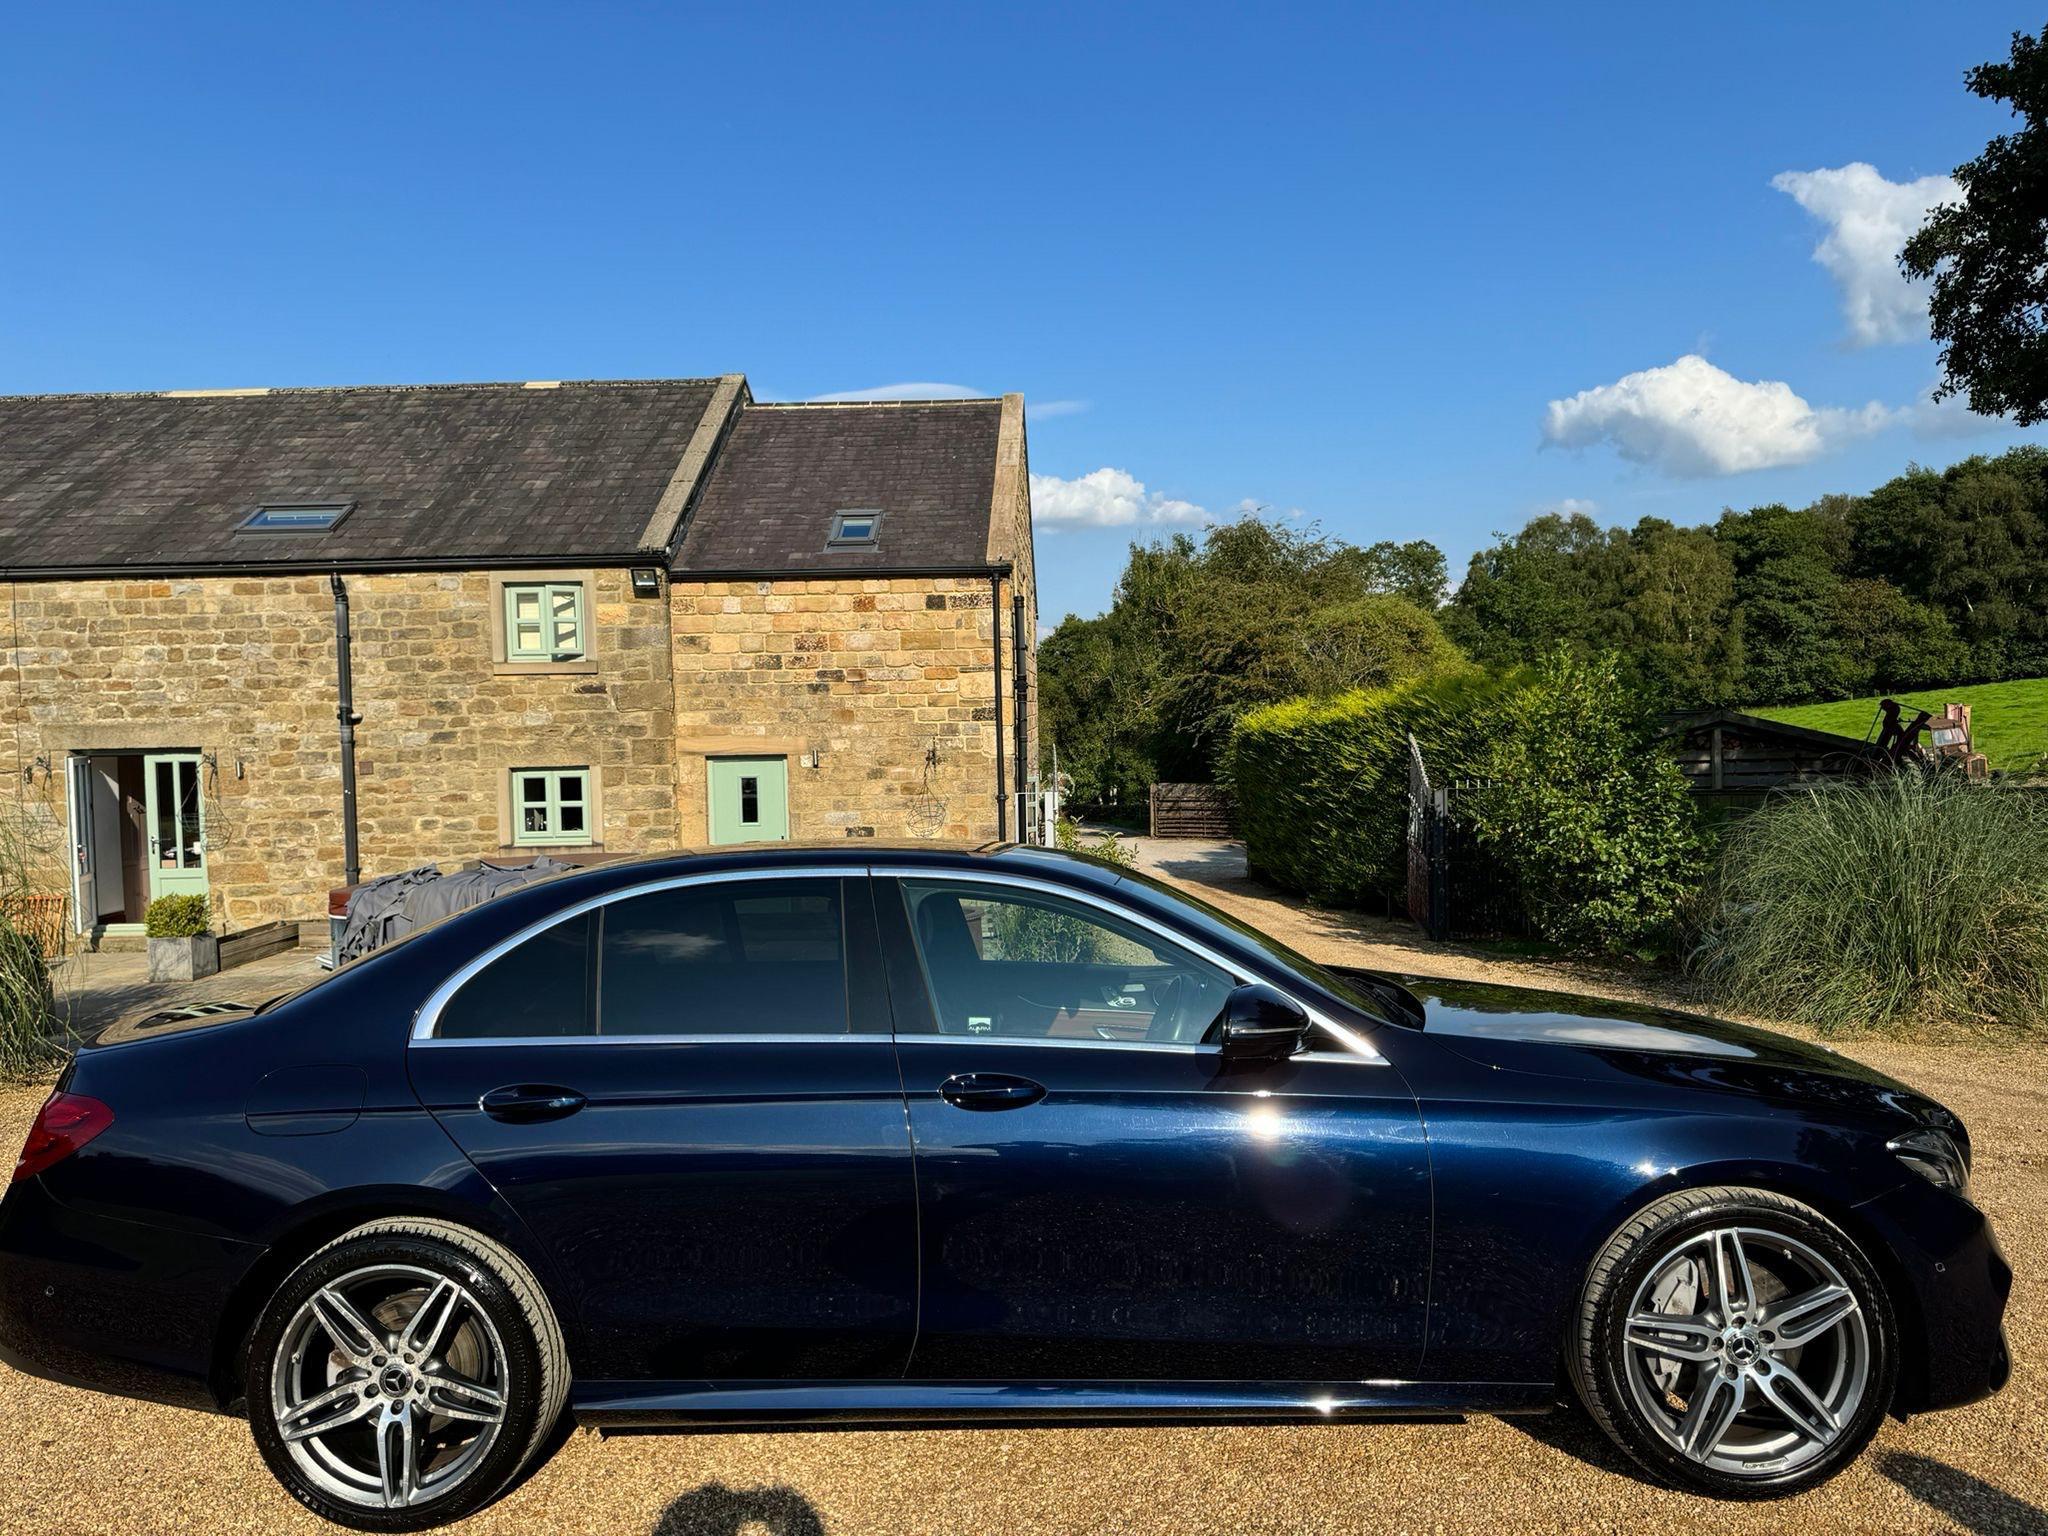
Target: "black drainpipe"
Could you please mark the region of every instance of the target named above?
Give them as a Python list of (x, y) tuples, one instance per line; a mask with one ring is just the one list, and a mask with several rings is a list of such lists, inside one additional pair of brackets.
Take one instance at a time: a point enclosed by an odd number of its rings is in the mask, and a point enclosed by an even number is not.
[(1011, 647), (1014, 660), (1012, 707), (1014, 722), (1014, 770), (1020, 794), (1017, 822), (1020, 839), (1028, 834), (1028, 822), (1021, 794), (1028, 789), (1032, 776), (1029, 754), (1029, 741), (1027, 719), (1027, 698), (1029, 685), (1024, 637), (1025, 615), (1024, 597), (1020, 587), (1012, 582), (1012, 626)]
[(356, 794), (355, 725), (361, 720), (353, 708), (349, 595), (341, 576), (333, 573), (330, 578), (335, 604), (338, 688), (338, 715), (341, 759), (345, 876), (345, 885), (355, 886), (360, 878)]
[(1001, 718), (1003, 663), (1001, 636), (1001, 611), (1000, 594), (1002, 571), (991, 570), (992, 670), (994, 697), (993, 727), (995, 740), (995, 777), (998, 818), (998, 841), (1005, 841), (1008, 837), (1008, 825), (1003, 730)]

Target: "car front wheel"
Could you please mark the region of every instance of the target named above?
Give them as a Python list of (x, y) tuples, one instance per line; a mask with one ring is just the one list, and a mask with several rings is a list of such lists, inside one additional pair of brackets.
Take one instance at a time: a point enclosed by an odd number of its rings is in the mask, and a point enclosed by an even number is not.
[(247, 1366), (247, 1397), (254, 1438), (268, 1466), (292, 1495), (326, 1520), (370, 1531), (413, 1531), (455, 1519), (485, 1504), (523, 1469), (560, 1416), (570, 1375), (559, 1329), (534, 1277), (514, 1255), (479, 1234), (425, 1219), (394, 1219), (361, 1226), (315, 1252), (277, 1289), (253, 1331)]
[(1684, 1191), (1651, 1205), (1616, 1233), (1592, 1266), (1568, 1350), (1574, 1383), (1585, 1405), (1610, 1438), (1649, 1472), (1674, 1485), (1723, 1498), (1750, 1499), (1791, 1495), (1831, 1477), (1864, 1449), (1889, 1406), (1897, 1374), (1897, 1343), (1892, 1311), (1873, 1267), (1848, 1236), (1811, 1207), (1772, 1192), (1740, 1187)]

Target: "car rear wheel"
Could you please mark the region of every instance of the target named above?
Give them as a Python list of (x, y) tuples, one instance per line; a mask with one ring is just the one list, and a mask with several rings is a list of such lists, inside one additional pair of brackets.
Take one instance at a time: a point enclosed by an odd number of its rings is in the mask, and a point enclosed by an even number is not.
[(315, 1252), (286, 1279), (268, 1303), (252, 1335), (246, 1378), (251, 1427), (265, 1461), (290, 1494), (325, 1519), (365, 1531), (413, 1531), (457, 1518), (487, 1503), (525, 1467), (561, 1414), (570, 1375), (559, 1329), (534, 1277), (514, 1255), (477, 1233), (429, 1220), (397, 1219), (361, 1226)]
[(1665, 1482), (1720, 1497), (1747, 1499), (1792, 1495), (1829, 1478), (1862, 1451), (1890, 1405), (1898, 1366), (1893, 1315), (1875, 1270), (1846, 1234), (1808, 1206), (1769, 1191), (1713, 1187), (1673, 1195), (1652, 1205), (1616, 1233), (1591, 1268), (1568, 1352), (1575, 1386), (1593, 1417), (1622, 1450)]

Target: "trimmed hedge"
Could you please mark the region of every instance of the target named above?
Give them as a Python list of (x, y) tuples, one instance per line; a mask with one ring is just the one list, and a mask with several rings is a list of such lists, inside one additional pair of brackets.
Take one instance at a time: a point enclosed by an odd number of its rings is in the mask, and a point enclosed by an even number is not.
[[(1405, 895), (1410, 732), (1416, 737), (1434, 785), (1453, 785), (1453, 810), (1537, 933), (1554, 942), (1580, 949), (1627, 951), (1665, 948), (1704, 871), (1698, 817), (1683, 777), (1648, 732), (1633, 698), (1619, 685), (1614, 657), (1578, 658), (1559, 652), (1534, 669), (1501, 676), (1468, 669), (1395, 688), (1280, 704), (1251, 713), (1240, 723), (1226, 758), (1253, 870), (1316, 900), (1344, 906)], [(1460, 780), (1484, 784), (1460, 793)]]
[(1396, 895), (1406, 888), (1408, 733), (1416, 735), (1432, 776), (1460, 777), (1475, 772), (1494, 723), (1524, 679), (1468, 668), (1382, 689), (1353, 691), (1330, 699), (1295, 699), (1250, 712), (1240, 721), (1224, 757), (1225, 772), (1235, 791), (1251, 868), (1282, 886), (1332, 904), (1355, 904), (1368, 897)]

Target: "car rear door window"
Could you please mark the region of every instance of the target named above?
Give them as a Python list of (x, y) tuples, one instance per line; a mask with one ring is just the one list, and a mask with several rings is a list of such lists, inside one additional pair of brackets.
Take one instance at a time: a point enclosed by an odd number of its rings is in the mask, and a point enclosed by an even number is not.
[(483, 967), (454, 993), (442, 1009), (433, 1032), (440, 1038), (475, 1039), (589, 1035), (592, 1029), (590, 948), (591, 914), (585, 912), (564, 920), (523, 941)]
[(834, 878), (703, 883), (618, 900), (601, 908), (598, 1016), (601, 1035), (792, 1034), (846, 1033), (849, 1028), (841, 884)]

